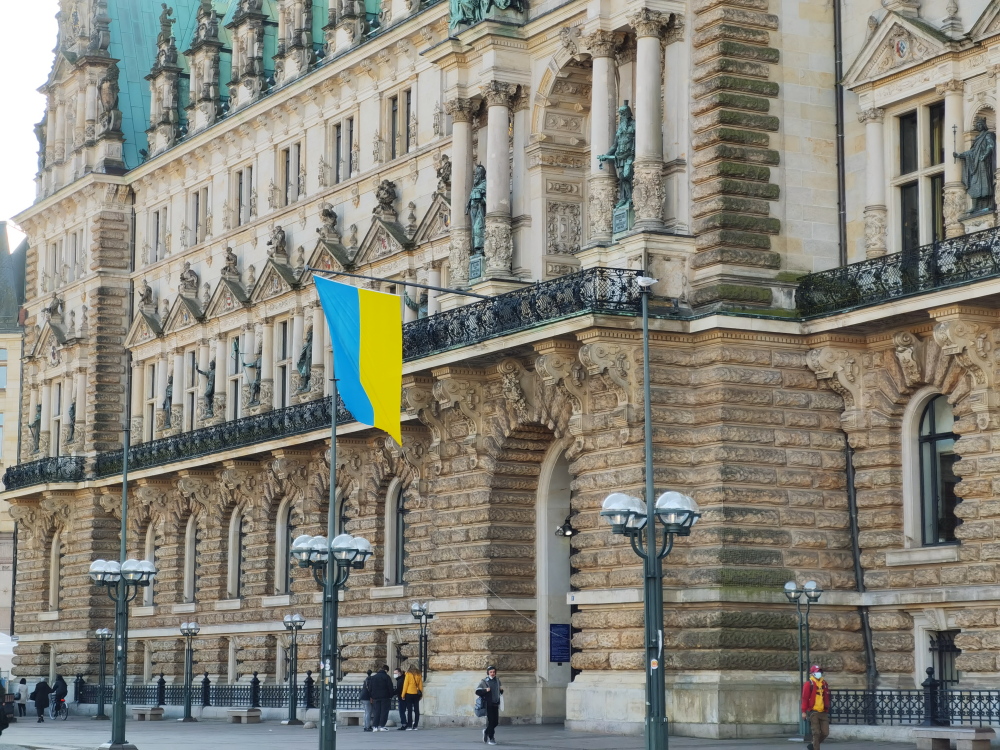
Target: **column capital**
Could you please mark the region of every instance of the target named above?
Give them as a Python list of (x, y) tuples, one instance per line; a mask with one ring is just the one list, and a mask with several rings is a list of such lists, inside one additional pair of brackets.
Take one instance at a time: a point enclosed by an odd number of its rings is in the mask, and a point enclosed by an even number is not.
[(627, 21), (635, 29), (637, 37), (661, 37), (666, 26), (668, 18), (665, 14), (645, 8), (644, 8), (628, 16)]
[(444, 110), (452, 117), (454, 122), (464, 122), (471, 123), (476, 110), (475, 101), (469, 98), (455, 98), (444, 103)]
[(615, 32), (611, 32), (602, 30), (597, 30), (581, 38), (590, 55), (595, 58), (604, 57), (613, 57), (616, 49), (621, 42), (621, 35)]
[(511, 107), (513, 112), (517, 112), (528, 109), (530, 100), (529, 91), (527, 86), (521, 86), (519, 91), (512, 101)]
[(489, 107), (498, 106), (510, 107), (514, 95), (516, 91), (516, 85), (509, 83), (493, 80), (483, 85), (482, 90), (483, 96), (486, 102)]
[(667, 45), (683, 41), (685, 32), (685, 24), (684, 15), (677, 13), (672, 14), (670, 22), (664, 34), (664, 43)]
[(885, 115), (885, 110), (877, 107), (873, 107), (864, 110), (858, 113), (858, 117), (859, 123), (864, 124), (871, 122), (878, 123), (882, 123)]
[(964, 93), (965, 85), (964, 81), (958, 80), (952, 80), (942, 84), (938, 85), (935, 90), (938, 95), (946, 95), (950, 93), (955, 93), (960, 94)]

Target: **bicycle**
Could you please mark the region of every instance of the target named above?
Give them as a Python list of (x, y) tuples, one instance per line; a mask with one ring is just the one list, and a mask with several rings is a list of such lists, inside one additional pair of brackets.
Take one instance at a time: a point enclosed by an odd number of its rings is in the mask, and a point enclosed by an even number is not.
[(55, 720), (60, 718), (64, 721), (68, 719), (69, 713), (68, 704), (64, 699), (60, 699), (55, 709)]

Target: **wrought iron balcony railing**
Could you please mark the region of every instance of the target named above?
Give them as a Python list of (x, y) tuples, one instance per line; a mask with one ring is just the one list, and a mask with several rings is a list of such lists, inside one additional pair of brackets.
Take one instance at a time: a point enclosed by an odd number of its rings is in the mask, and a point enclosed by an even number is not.
[(797, 307), (803, 317), (813, 317), (881, 303), (886, 301), (1000, 276), (1000, 228), (994, 228), (931, 244), (910, 251), (874, 258), (802, 277), (796, 293)]
[[(490, 299), (408, 323), (403, 328), (404, 360), (409, 361), (586, 313), (637, 315), (641, 310), (641, 291), (635, 279), (639, 271), (608, 268), (594, 268), (556, 279), (531, 285)], [(133, 446), (129, 453), (129, 468), (135, 470), (159, 466), (327, 427), (330, 423), (330, 398), (325, 398), (230, 421)], [(12, 490), (41, 483), (82, 481), (85, 477), (83, 457), (45, 459), (8, 468), (4, 476), (5, 489)], [(122, 450), (97, 454), (92, 473), (98, 478), (119, 474), (122, 469)], [(338, 423), (351, 422), (353, 418), (340, 402), (338, 410)]]

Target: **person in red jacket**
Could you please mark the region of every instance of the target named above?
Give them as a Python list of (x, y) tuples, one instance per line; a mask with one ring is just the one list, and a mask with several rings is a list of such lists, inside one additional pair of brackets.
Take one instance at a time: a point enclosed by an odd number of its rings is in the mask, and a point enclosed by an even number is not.
[(810, 727), (812, 742), (807, 745), (807, 750), (821, 750), (821, 743), (829, 736), (829, 714), (831, 695), (829, 685), (823, 678), (823, 674), (820, 666), (815, 665), (810, 668), (809, 678), (805, 683), (802, 690), (801, 707), (802, 717), (808, 719)]

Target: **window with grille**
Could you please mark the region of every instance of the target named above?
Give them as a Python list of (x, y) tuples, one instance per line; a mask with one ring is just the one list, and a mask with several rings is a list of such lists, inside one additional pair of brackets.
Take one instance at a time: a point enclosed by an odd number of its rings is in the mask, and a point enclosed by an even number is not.
[(945, 631), (930, 632), (930, 650), (933, 662), (935, 678), (942, 682), (945, 687), (956, 685), (961, 678), (956, 666), (957, 656), (963, 652), (954, 644), (954, 639), (962, 631), (956, 630), (949, 630)]

